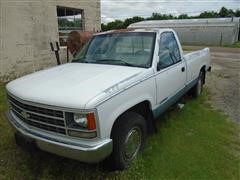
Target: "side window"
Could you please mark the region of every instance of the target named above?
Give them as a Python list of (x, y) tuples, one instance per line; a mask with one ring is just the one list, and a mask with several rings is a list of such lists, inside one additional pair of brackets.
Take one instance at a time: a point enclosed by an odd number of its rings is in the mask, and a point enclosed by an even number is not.
[(166, 32), (161, 35), (160, 44), (159, 55), (159, 59), (160, 67), (162, 69), (170, 66), (180, 61), (181, 61), (180, 53), (179, 50), (178, 45), (173, 33), (171, 32)]

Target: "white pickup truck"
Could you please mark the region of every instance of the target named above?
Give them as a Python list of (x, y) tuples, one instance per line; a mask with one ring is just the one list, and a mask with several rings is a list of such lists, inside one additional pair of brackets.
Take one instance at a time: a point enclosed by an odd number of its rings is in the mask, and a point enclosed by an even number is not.
[(184, 55), (176, 33), (170, 29), (128, 29), (130, 30), (111, 31), (100, 33), (94, 36), (77, 55), (72, 62), (28, 75), (8, 83), (6, 87), (10, 108), (8, 118), (16, 131), (15, 135), (17, 143), (24, 141), (31, 142), (41, 149), (48, 152), (90, 163), (99, 162), (107, 158), (115, 169), (125, 169), (143, 148), (146, 138), (147, 132), (151, 130), (154, 125), (154, 119), (160, 115), (170, 106), (177, 102), (181, 96), (191, 90), (195, 96), (200, 96), (206, 73), (210, 68), (210, 54), (208, 48)]

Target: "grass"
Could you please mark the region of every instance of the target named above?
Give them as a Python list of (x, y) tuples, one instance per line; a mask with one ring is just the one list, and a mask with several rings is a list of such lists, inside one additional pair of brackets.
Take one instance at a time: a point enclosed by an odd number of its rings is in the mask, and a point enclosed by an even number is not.
[(20, 148), (15, 145), (13, 133), (5, 117), (5, 111), (7, 110), (6, 99), (3, 85), (0, 85), (0, 179), (161, 179), (165, 180), (170, 179), (192, 179), (196, 180), (209, 179), (240, 179), (240, 162), (239, 157), (240, 153), (239, 126), (228, 120), (228, 118), (220, 112), (214, 110), (205, 103), (208, 97), (206, 93), (201, 97), (196, 100), (188, 98), (184, 108), (180, 110), (176, 108), (165, 113), (163, 117), (157, 121), (157, 124), (159, 132), (149, 137), (145, 151), (132, 165), (128, 170), (120, 172), (109, 172), (103, 169), (100, 164), (92, 165), (85, 164), (72, 160), (60, 157), (37, 150), (31, 150), (27, 151)]
[(236, 48), (240, 48), (240, 41), (237, 42), (232, 45), (225, 45), (225, 47)]

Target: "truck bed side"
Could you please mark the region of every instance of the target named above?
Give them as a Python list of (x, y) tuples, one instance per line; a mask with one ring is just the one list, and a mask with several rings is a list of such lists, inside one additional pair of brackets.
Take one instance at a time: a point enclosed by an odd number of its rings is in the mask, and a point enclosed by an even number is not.
[(185, 54), (184, 57), (188, 71), (187, 72), (187, 84), (188, 84), (194, 80), (198, 78), (200, 70), (203, 66), (205, 69), (205, 71), (207, 71), (210, 65), (210, 53), (209, 48), (207, 48), (197, 51)]

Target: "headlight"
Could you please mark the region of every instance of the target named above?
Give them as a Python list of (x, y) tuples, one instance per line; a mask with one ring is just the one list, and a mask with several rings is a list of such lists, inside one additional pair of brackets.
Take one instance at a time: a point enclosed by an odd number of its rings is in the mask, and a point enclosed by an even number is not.
[(88, 130), (96, 130), (96, 124), (95, 113), (91, 112), (92, 113), (67, 113), (66, 116), (67, 122), (67, 126), (70, 128), (79, 129), (77, 128), (82, 128)]
[(87, 128), (88, 127), (88, 123), (87, 116), (86, 114), (74, 114), (73, 118), (74, 122), (84, 128)]

